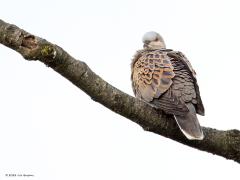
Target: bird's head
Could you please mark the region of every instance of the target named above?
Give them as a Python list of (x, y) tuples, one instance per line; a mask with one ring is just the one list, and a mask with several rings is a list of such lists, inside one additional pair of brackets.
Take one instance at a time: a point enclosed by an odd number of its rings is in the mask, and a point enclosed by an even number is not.
[(165, 43), (163, 39), (160, 35), (160, 34), (157, 33), (153, 31), (151, 31), (146, 33), (145, 33), (142, 39), (143, 43), (144, 43), (143, 47), (147, 49), (157, 49), (166, 48)]

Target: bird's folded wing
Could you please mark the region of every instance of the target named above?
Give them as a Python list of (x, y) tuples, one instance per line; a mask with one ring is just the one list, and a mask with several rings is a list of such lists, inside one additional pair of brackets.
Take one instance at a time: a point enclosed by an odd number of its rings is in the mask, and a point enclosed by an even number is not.
[(154, 98), (158, 98), (167, 90), (168, 90), (172, 83), (172, 79), (174, 76), (173, 67), (171, 63), (170, 58), (164, 53), (157, 51), (153, 51), (144, 54), (136, 61), (133, 67), (133, 74), (132, 76), (134, 84), (135, 92), (136, 96), (148, 102), (152, 101)]
[(185, 114), (188, 110), (184, 103), (176, 96), (172, 93), (171, 89), (172, 81), (175, 75), (171, 61), (170, 57), (167, 56), (167, 52), (161, 51), (155, 50), (157, 51), (149, 51), (145, 53), (141, 52), (141, 54), (135, 57), (134, 63), (132, 66), (132, 75), (133, 87), (136, 97), (142, 99), (150, 104), (155, 107), (161, 109), (167, 113), (172, 114), (176, 114), (181, 115)]
[(199, 88), (196, 77), (196, 73), (195, 71), (188, 60), (184, 54), (178, 51), (170, 51), (172, 52), (168, 52), (168, 56), (171, 58), (177, 59), (177, 60), (182, 62), (189, 71), (191, 75), (194, 82), (194, 84), (196, 95), (197, 100), (196, 109), (197, 113), (201, 115), (204, 115), (205, 113), (204, 107), (201, 99)]

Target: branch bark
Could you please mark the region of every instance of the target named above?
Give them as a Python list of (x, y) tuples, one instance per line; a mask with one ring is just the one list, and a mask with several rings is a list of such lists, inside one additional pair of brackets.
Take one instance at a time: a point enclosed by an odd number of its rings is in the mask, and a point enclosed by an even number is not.
[(113, 111), (127, 118), (140, 125), (143, 129), (163, 136), (197, 149), (221, 156), (235, 161), (240, 163), (240, 131), (235, 129), (226, 131), (218, 130), (206, 127), (202, 127), (205, 135), (204, 141), (190, 141), (185, 138), (180, 131), (175, 122), (172, 115), (168, 115), (161, 111), (155, 109), (143, 102), (121, 91), (109, 84), (91, 70), (84, 62), (77, 60), (72, 57), (60, 47), (45, 40), (29, 33), (13, 25), (0, 20), (0, 43), (18, 52), (27, 60), (38, 60), (50, 67), (82, 90), (91, 97), (94, 101), (98, 102)]

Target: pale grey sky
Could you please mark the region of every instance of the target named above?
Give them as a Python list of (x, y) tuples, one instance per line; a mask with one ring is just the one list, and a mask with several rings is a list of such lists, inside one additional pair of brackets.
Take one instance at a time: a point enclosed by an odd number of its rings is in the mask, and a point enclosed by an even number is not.
[[(240, 166), (232, 161), (228, 161), (220, 157), (193, 149), (149, 132), (145, 132), (137, 125), (94, 102), (85, 94), (59, 75), (39, 62), (26, 62), (20, 55), (4, 46), (0, 46), (0, 80), (1, 84), (0, 103), (0, 179), (10, 179), (5, 177), (5, 173), (23, 173), (35, 175), (34, 180), (66, 179), (77, 180), (81, 179), (88, 180), (102, 179), (107, 180), (151, 180), (184, 178), (185, 180), (216, 179), (231, 179), (239, 177)], [(203, 0), (199, 1), (183, 0), (148, 0), (144, 1), (118, 0), (59, 1), (1, 0), (0, 18), (61, 46), (76, 58), (84, 61), (98, 74), (110, 83), (127, 93), (133, 95), (130, 80), (130, 65), (131, 59), (136, 50), (142, 47), (141, 37), (146, 31), (154, 30), (162, 34), (168, 48), (182, 51), (189, 59), (197, 72), (202, 97), (206, 110), (206, 117), (199, 117), (202, 125), (220, 129), (240, 129), (240, 124), (238, 116), (240, 94), (240, 87), (238, 83), (239, 74), (240, 10), (240, 2), (236, 0)]]

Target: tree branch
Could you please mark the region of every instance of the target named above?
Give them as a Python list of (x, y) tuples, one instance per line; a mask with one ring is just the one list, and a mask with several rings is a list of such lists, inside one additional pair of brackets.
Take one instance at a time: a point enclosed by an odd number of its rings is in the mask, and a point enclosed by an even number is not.
[(143, 102), (133, 97), (128, 95), (109, 84), (93, 72), (84, 62), (77, 60), (72, 57), (60, 47), (34, 35), (30, 34), (14, 25), (12, 25), (0, 20), (0, 43), (18, 52), (27, 60), (38, 60), (50, 67), (67, 79), (86, 93), (95, 101), (100, 103), (111, 110), (127, 118), (140, 125), (143, 129), (166, 137), (186, 145), (233, 160), (240, 163), (240, 131), (234, 130), (223, 131), (205, 127), (203, 129), (205, 136), (204, 140), (200, 141), (190, 141), (185, 138), (178, 128), (172, 115), (168, 115), (161, 111), (155, 109)]

